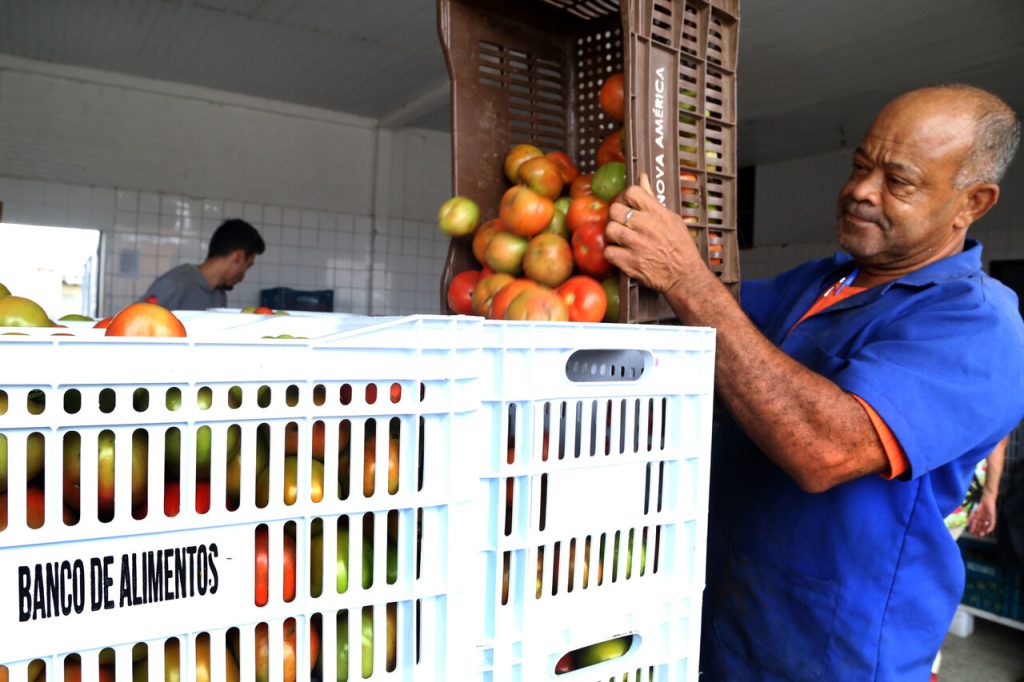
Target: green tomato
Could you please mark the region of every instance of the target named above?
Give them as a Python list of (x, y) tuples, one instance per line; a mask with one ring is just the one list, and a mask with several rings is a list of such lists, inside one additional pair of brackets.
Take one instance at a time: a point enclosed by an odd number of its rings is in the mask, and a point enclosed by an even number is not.
[(621, 657), (627, 653), (632, 643), (633, 635), (627, 635), (591, 645), (576, 651), (574, 658), (578, 668), (582, 668), (601, 663)]
[(618, 275), (603, 280), (602, 285), (606, 295), (607, 303), (606, 311), (602, 321), (606, 322), (618, 322), (620, 318), (620, 304), (619, 281)]
[(592, 180), (592, 190), (595, 195), (607, 201), (611, 201), (614, 197), (624, 190), (626, 186), (626, 170), (624, 162), (608, 162), (601, 166), (595, 173)]
[(0, 327), (51, 327), (54, 325), (41, 306), (29, 299), (7, 294), (0, 298)]

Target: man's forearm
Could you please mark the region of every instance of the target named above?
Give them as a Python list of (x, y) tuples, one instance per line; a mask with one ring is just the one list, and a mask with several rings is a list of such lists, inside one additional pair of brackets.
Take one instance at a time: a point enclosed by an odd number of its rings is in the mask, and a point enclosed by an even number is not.
[[(750, 321), (725, 288), (710, 271), (694, 273), (696, 281), (687, 281), (666, 293), (666, 299), (684, 324), (715, 327), (717, 331), (716, 350), (716, 390), (744, 430), (772, 460), (806, 490), (816, 492), (870, 473), (883, 471), (887, 464), (886, 455), (867, 414), (857, 401), (828, 379), (809, 370), (773, 345)], [(699, 297), (685, 291), (701, 291)]]

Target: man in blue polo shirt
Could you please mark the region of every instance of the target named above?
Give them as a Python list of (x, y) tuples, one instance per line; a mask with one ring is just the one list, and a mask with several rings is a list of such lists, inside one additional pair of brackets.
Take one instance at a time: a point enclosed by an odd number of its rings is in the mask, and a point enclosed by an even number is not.
[(962, 499), (974, 467), (1024, 415), (1024, 330), (1015, 295), (981, 270), (981, 245), (966, 237), (968, 228), (999, 200), (999, 183), (1020, 141), (1020, 123), (1006, 103), (984, 90), (958, 85), (920, 89), (899, 97), (884, 108), (854, 154), (851, 172), (838, 197), (838, 242), (846, 253), (802, 265), (771, 280), (743, 283), (740, 307), (702, 262), (684, 224), (641, 187), (631, 187), (611, 209), (606, 257), (629, 274), (662, 293), (683, 323), (717, 328), (716, 390), (728, 411), (713, 443), (709, 544), (701, 667), (708, 680), (926, 680), (963, 589), (964, 567), (943, 519)]

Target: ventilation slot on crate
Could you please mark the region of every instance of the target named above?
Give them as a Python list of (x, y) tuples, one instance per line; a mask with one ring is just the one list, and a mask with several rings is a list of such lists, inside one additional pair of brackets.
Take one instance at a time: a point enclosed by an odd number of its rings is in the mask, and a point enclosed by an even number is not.
[(700, 19), (697, 11), (694, 6), (688, 4), (685, 8), (682, 30), (681, 41), (681, 47), (682, 51), (695, 56), (699, 56), (699, 47), (700, 43), (698, 36), (701, 32), (699, 23)]
[(651, 39), (654, 41), (670, 47), (673, 45), (672, 22), (672, 5), (666, 4), (656, 2), (653, 6), (652, 22), (651, 27)]
[(615, 0), (543, 0), (545, 3), (566, 11), (574, 15), (584, 19), (593, 19), (619, 12), (619, 3)]

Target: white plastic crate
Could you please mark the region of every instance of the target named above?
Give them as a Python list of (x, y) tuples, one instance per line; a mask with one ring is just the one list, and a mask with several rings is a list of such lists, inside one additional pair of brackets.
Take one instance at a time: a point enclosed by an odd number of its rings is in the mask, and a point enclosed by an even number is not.
[[(447, 664), (460, 658), (448, 650), (462, 641), (448, 632), (469, 606), (465, 536), (476, 474), (468, 447), (457, 447), (479, 412), (480, 319), (423, 317), (388, 319), (340, 317), (324, 341), (293, 342), (29, 336), (0, 337), (6, 369), (0, 381), (0, 434), (7, 449), (5, 525), (0, 535), (0, 603), (0, 660), (13, 680), (34, 680), (41, 665), (50, 680), (62, 679), (65, 666), (79, 665), (86, 680), (104, 679), (114, 668), (118, 679), (129, 679), (141, 650), (151, 679), (160, 679), (167, 640), (179, 643), (181, 679), (194, 679), (197, 661), (217, 671), (229, 660), (243, 679), (253, 679), (260, 628), (269, 628), (269, 680), (286, 679), (287, 650), (281, 642), (282, 626), (293, 621), (299, 661), (318, 643), (317, 670), (297, 665), (299, 681), (322, 675), (338, 680), (338, 622), (342, 614), (359, 624), (366, 608), (374, 630), (373, 676), (397, 680), (448, 679)], [(265, 604), (257, 605), (254, 593), (257, 548), (263, 541), (269, 555)], [(113, 505), (101, 497), (99, 453), (113, 444)], [(362, 679), (362, 626), (349, 628), (349, 679)], [(65, 494), (65, 457), (78, 468), (77, 514), (63, 515), (74, 493)], [(333, 457), (347, 436), (349, 453), (374, 452), (375, 473), (364, 477), (364, 456)], [(294, 551), (294, 596), (285, 587), (284, 557)], [(347, 557), (347, 589), (338, 591), (339, 545)], [(168, 494), (164, 483), (178, 471), (178, 494)], [(43, 523), (27, 508), (42, 499)], [(289, 471), (295, 475), (293, 498), (285, 498)], [(347, 541), (339, 543), (338, 522), (348, 527)], [(389, 482), (389, 459), (397, 461), (397, 477)], [(314, 590), (314, 566), (320, 570), (320, 590)], [(269, 462), (264, 475), (256, 475), (260, 460)], [(133, 490), (133, 473), (146, 473)]]
[[(488, 365), (481, 428), (487, 434), (478, 452), (485, 465), (478, 497), (480, 532), (487, 539), (478, 557), (484, 608), (479, 621), (473, 680), (697, 680), (702, 595), (703, 591), (715, 335), (710, 329), (652, 326), (485, 323)], [(627, 653), (611, 661), (565, 673), (560, 668), (567, 653), (617, 637), (629, 637)]]
[[(26, 336), (0, 338), (10, 369), (1, 380), (0, 431), (8, 447), (8, 525), (0, 534), (0, 582), (18, 586), (20, 567), (42, 566), (44, 613), (47, 601), (45, 568), (82, 560), (83, 611), (38, 618), (34, 591), (0, 590), (0, 628), (17, 636), (0, 639), (0, 661), (16, 681), (37, 679), (41, 666), (51, 681), (77, 665), (87, 681), (137, 674), (155, 680), (176, 660), (182, 680), (194, 680), (197, 667), (209, 666), (214, 679), (260, 679), (255, 650), (266, 641), (269, 680), (287, 680), (288, 661), (318, 653), (315, 671), (299, 664), (296, 679), (340, 679), (338, 639), (347, 639), (347, 679), (395, 680), (550, 679), (562, 653), (622, 633), (636, 636), (626, 656), (567, 678), (695, 680), (705, 533), (704, 524), (714, 336), (710, 329), (486, 322), (466, 317), (365, 318), (337, 316), (330, 333), (309, 341), (275, 341), (215, 334), (179, 339)], [(121, 567), (168, 550), (172, 559), (205, 548), (205, 570), (189, 567), (185, 586), (198, 594), (170, 600), (167, 583), (130, 581), (121, 603)], [(333, 453), (347, 437), (350, 453), (362, 451), (373, 429), (375, 462), (388, 461), (397, 432), (397, 491), (382, 465), (366, 480), (361, 457), (348, 457), (348, 489), (313, 499), (321, 471), (314, 452)], [(593, 537), (595, 554), (606, 536), (605, 578), (583, 584), (583, 561), (575, 560), (572, 591), (566, 579), (572, 544)], [(26, 508), (30, 475), (28, 450), (43, 449), (45, 523), (30, 529)], [(81, 453), (79, 515), (73, 526), (65, 524), (62, 471), (64, 449)], [(112, 437), (115, 455), (113, 516), (101, 519), (97, 453)], [(178, 514), (166, 513), (165, 456), (176, 448), (168, 432), (180, 435)], [(92, 607), (92, 568), (109, 556), (113, 608)], [(133, 492), (128, 454), (137, 438), (146, 438), (148, 480)], [(266, 604), (254, 603), (257, 545), (268, 549)], [(346, 467), (338, 458), (323, 456), (322, 481), (334, 481)], [(284, 587), (283, 557), (295, 551), (294, 597)], [(283, 498), (289, 460), (296, 473), (295, 500)], [(338, 552), (347, 557), (347, 587), (338, 591)], [(363, 658), (363, 624), (373, 631), (373, 655)], [(505, 484), (514, 491), (512, 514), (505, 517)], [(269, 462), (265, 484), (256, 471), (261, 457)], [(228, 476), (240, 479), (237, 496), (228, 494)], [(501, 587), (508, 556), (509, 596)], [(636, 541), (627, 575), (630, 530)], [(538, 555), (543, 595), (536, 597)], [(209, 442), (209, 466), (197, 456)], [(288, 629), (296, 632), (289, 647), (281, 640)], [(613, 556), (616, 530), (623, 550)], [(23, 605), (34, 618), (17, 619)], [(229, 470), (237, 449), (240, 467)]]

